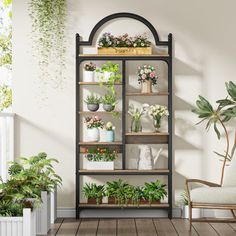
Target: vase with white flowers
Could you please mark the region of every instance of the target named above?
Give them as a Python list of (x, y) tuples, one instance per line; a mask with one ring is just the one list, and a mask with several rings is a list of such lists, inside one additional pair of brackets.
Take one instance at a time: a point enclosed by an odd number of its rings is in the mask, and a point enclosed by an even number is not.
[(142, 132), (141, 117), (146, 114), (149, 106), (148, 104), (143, 104), (141, 108), (137, 108), (135, 109), (133, 104), (132, 103), (129, 107), (128, 113), (131, 117), (131, 132)]
[(156, 104), (157, 105), (151, 105), (149, 108), (148, 112), (149, 116), (151, 116), (153, 120), (153, 125), (155, 129), (155, 132), (159, 132), (159, 130), (161, 126), (161, 121), (163, 117), (167, 117), (169, 114), (169, 113), (166, 106), (164, 106)]
[(103, 128), (104, 127), (104, 123), (100, 117), (99, 116), (96, 116), (92, 117), (86, 117), (84, 123), (85, 123), (87, 128), (87, 132), (86, 141), (92, 142), (96, 142), (99, 141), (99, 128)]
[(138, 79), (139, 85), (140, 83), (142, 87), (141, 89), (141, 93), (152, 93), (152, 85), (153, 85), (157, 84), (157, 80), (158, 78), (156, 74), (156, 71), (154, 67), (150, 65), (143, 65), (138, 67)]
[(94, 73), (96, 69), (96, 64), (92, 63), (94, 62), (91, 62), (84, 64), (83, 77), (83, 81), (86, 82), (93, 82), (94, 80)]
[(113, 126), (112, 122), (107, 122), (106, 126), (105, 124), (106, 134), (106, 142), (114, 142), (115, 140), (115, 134), (114, 129), (115, 131), (115, 126)]

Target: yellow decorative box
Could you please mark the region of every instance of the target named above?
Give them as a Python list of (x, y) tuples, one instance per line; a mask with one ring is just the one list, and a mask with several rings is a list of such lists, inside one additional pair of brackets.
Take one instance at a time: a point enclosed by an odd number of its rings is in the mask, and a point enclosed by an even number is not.
[(98, 54), (103, 55), (137, 55), (151, 55), (152, 53), (152, 48), (150, 47), (111, 47), (105, 48), (100, 47), (99, 49), (98, 47)]

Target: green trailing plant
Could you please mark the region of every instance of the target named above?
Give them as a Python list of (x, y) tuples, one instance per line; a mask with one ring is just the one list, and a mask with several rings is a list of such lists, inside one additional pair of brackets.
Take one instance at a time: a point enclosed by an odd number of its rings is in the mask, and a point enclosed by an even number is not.
[(101, 98), (97, 96), (92, 93), (93, 94), (88, 95), (84, 101), (86, 104), (100, 104), (101, 102)]
[(6, 109), (12, 105), (12, 90), (8, 85), (4, 84), (5, 85), (0, 85), (0, 112), (4, 110), (5, 109)]
[(196, 103), (196, 108), (192, 110), (201, 120), (197, 124), (204, 122), (206, 122), (206, 129), (207, 131), (213, 126), (215, 132), (219, 140), (221, 138), (221, 134), (219, 130), (219, 125), (223, 129), (226, 139), (226, 145), (225, 152), (222, 154), (215, 152), (219, 157), (223, 158), (223, 163), (221, 173), (220, 185), (224, 184), (223, 183), (224, 173), (225, 167), (228, 161), (231, 161), (232, 157), (233, 157), (236, 146), (236, 139), (235, 141), (230, 155), (230, 149), (229, 134), (226, 125), (227, 122), (236, 117), (236, 85), (231, 81), (226, 83), (226, 88), (228, 95), (225, 99), (221, 99), (215, 102), (218, 107), (214, 108), (209, 101), (203, 97), (199, 95), (199, 97)]
[(85, 187), (84, 185), (82, 192), (83, 191), (84, 196), (88, 199), (96, 199), (96, 203), (98, 204), (100, 203), (102, 199), (105, 194), (105, 186), (103, 185), (98, 185), (94, 183), (88, 184), (89, 183), (85, 183)]
[(146, 182), (144, 185), (143, 191), (144, 195), (144, 198), (149, 201), (149, 205), (150, 204), (154, 201), (156, 201), (164, 199), (165, 196), (167, 196), (166, 185), (161, 183), (158, 179), (157, 181), (148, 183)]
[(106, 94), (102, 97), (102, 102), (103, 104), (112, 105), (114, 108), (117, 102), (116, 97), (114, 94), (108, 93)]
[[(30, 0), (28, 6), (29, 14), (31, 18), (32, 26), (32, 33), (33, 47), (34, 53), (37, 58), (40, 71), (40, 78), (46, 82), (47, 79), (53, 80), (53, 84), (58, 86), (64, 78), (63, 74), (65, 67), (65, 53), (66, 49), (65, 42), (65, 34), (66, 12), (66, 0)], [(53, 75), (51, 74), (53, 70)]]

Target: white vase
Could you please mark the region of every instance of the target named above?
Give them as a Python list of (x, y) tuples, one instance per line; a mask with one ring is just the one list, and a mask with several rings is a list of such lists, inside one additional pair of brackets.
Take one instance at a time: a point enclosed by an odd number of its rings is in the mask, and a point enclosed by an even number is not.
[(86, 82), (94, 82), (94, 71), (85, 71), (84, 69), (83, 74), (83, 81)]
[(114, 73), (112, 72), (107, 72), (106, 70), (103, 74), (103, 81), (106, 82), (110, 79), (110, 77), (114, 75)]
[(86, 140), (89, 142), (95, 142), (99, 141), (99, 129), (97, 128), (87, 128), (87, 133)]
[(99, 139), (100, 142), (106, 142), (106, 137), (107, 131), (104, 129), (99, 129), (100, 136)]

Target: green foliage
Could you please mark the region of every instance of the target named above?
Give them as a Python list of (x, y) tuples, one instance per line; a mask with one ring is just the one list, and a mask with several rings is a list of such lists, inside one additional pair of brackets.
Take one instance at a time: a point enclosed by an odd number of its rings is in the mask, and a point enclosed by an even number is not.
[(104, 162), (113, 161), (117, 158), (117, 152), (108, 148), (91, 148), (87, 150), (86, 159), (89, 161), (106, 161)]
[(184, 205), (184, 206), (188, 205), (189, 202), (188, 199), (187, 191), (186, 190), (182, 192), (181, 195), (181, 200)]
[(107, 104), (110, 105), (115, 106), (117, 102), (116, 100), (116, 96), (114, 94), (108, 93), (106, 94), (102, 97), (102, 102), (103, 104)]
[(14, 203), (14, 204), (10, 201), (3, 201), (5, 200), (1, 201), (0, 208), (0, 216), (3, 217), (13, 217), (22, 216), (23, 214), (23, 205), (18, 203)]
[(85, 101), (84, 102), (88, 104), (100, 104), (101, 102), (101, 98), (93, 94), (91, 94), (87, 96)]
[[(65, 66), (65, 53), (66, 49), (65, 42), (65, 34), (66, 12), (66, 0), (30, 0), (28, 8), (32, 23), (32, 31), (33, 47), (35, 56), (37, 57), (41, 75), (40, 76), (41, 79), (51, 79), (56, 78), (53, 82), (57, 85), (62, 82), (63, 77), (63, 73)], [(50, 74), (52, 70), (51, 68), (55, 68), (54, 75)], [(50, 66), (53, 65), (53, 67)]]
[(144, 195), (144, 198), (150, 202), (148, 203), (154, 202), (152, 201), (164, 199), (165, 196), (167, 196), (166, 185), (161, 183), (158, 179), (157, 181), (148, 183), (146, 182), (144, 185), (143, 191)]
[(12, 61), (12, 33), (11, 26), (9, 32), (5, 35), (0, 35), (0, 66), (6, 66), (11, 69)]
[(100, 201), (105, 194), (105, 186), (103, 185), (98, 185), (94, 183), (89, 184), (87, 183), (86, 183), (82, 190), (85, 197), (89, 199), (94, 198), (95, 198), (98, 205)]
[(0, 85), (0, 112), (9, 107), (12, 105), (12, 92), (11, 88), (8, 87), (10, 86), (4, 85)]
[(133, 204), (135, 204), (139, 205), (141, 199), (144, 199), (144, 194), (142, 185), (141, 187), (139, 186), (133, 186), (132, 199)]

